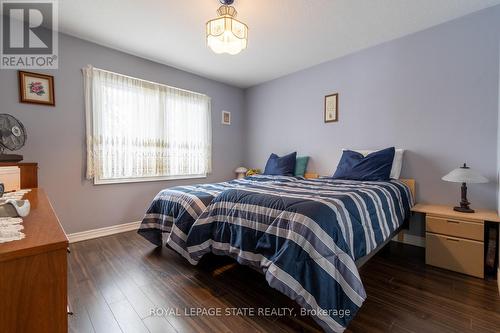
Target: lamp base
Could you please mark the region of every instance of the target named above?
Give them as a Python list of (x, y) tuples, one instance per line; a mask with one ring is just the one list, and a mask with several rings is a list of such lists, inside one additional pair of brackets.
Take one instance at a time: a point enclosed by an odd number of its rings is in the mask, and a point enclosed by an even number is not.
[(463, 182), (461, 188), (461, 197), (460, 206), (458, 206), (454, 207), (454, 210), (459, 212), (466, 213), (474, 213), (474, 209), (470, 209), (470, 203), (467, 199), (467, 187), (465, 182)]
[(455, 212), (456, 211), (464, 213), (472, 213), (476, 212), (474, 210), (467, 207), (461, 207), (457, 206), (453, 208)]

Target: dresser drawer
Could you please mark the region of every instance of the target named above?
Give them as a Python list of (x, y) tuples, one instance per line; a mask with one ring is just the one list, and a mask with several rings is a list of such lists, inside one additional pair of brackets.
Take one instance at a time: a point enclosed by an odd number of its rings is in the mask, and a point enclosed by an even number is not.
[(439, 217), (432, 216), (428, 215), (426, 218), (426, 231), (428, 232), (446, 235), (463, 238), (471, 239), (480, 241), (484, 241), (484, 224), (477, 222), (472, 222), (455, 219), (450, 218), (450, 219)]
[(462, 239), (458, 238), (430, 233), (426, 233), (426, 264), (435, 266), (474, 276), (483, 278), (484, 272), (484, 243), (478, 241)]

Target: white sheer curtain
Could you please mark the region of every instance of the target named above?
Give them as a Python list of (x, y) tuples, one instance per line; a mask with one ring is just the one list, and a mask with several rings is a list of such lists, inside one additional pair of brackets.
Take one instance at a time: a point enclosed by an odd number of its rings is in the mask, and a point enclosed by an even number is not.
[(211, 172), (211, 116), (210, 107), (211, 101), (208, 96), (118, 74), (95, 68), (90, 65), (83, 69), (86, 107), (87, 163), (87, 178), (96, 182), (141, 180), (197, 176), (203, 176)]

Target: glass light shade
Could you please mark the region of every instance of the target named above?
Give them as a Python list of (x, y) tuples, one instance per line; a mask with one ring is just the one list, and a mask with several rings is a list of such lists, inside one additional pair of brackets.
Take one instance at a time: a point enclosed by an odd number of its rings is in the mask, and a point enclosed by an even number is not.
[(247, 168), (243, 167), (239, 167), (235, 170), (236, 176), (237, 174), (237, 179), (241, 179), (245, 177), (248, 170)]
[(233, 55), (237, 54), (247, 47), (248, 27), (243, 23), (235, 19), (236, 11), (232, 6), (221, 6), (217, 12), (222, 16), (207, 22), (206, 29), (207, 44), (210, 49), (217, 54), (226, 53)]
[(249, 170), (247, 168), (243, 167), (238, 167), (237, 169), (236, 167), (235, 173), (245, 173)]
[(466, 183), (487, 183), (489, 180), (477, 172), (469, 168), (465, 166), (453, 170), (446, 175), (442, 177), (442, 180), (451, 182)]

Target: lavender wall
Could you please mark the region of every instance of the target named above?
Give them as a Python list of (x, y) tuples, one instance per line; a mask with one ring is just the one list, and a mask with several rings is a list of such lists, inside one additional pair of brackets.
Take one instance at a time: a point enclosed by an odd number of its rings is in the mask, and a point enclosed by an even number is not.
[[(497, 132), (498, 124), (500, 5), (492, 8), (329, 62), (248, 89), (245, 94), (246, 166), (262, 168), (270, 152), (283, 153), (297, 150), (299, 155), (311, 155), (310, 169), (326, 175), (332, 174), (341, 155), (341, 148), (358, 148), (375, 149), (394, 145), (406, 149), (402, 176), (417, 179), (418, 202), (450, 204), (459, 201), (459, 185), (440, 181), (442, 176), (465, 161), (492, 181), (488, 184), (470, 185), (470, 199), (475, 207), (496, 208), (497, 184)], [(339, 123), (323, 124), (323, 96), (333, 92), (339, 92)]]
[[(499, 184), (497, 188), (498, 192), (497, 193), (497, 211), (499, 215), (500, 213), (500, 129), (500, 74), (500, 36), (499, 39), (499, 59), (498, 57), (499, 65), (499, 80), (498, 113), (497, 136), (497, 179), (499, 182)], [(500, 292), (500, 267), (498, 267), (497, 270), (497, 281), (499, 290)], [(500, 256), (500, 245), (498, 248), (499, 254), (499, 258)], [(500, 228), (499, 230), (499, 239), (500, 237)]]
[[(56, 108), (18, 103), (18, 93), (17, 72), (12, 70), (0, 70), (0, 113), (10, 113), (22, 121), (27, 129), (28, 141), (21, 153), (25, 155), (25, 161), (39, 162), (39, 184), (46, 190), (65, 229), (69, 233), (81, 231), (140, 220), (150, 201), (160, 189), (181, 184), (192, 183), (194, 180), (153, 182), (128, 184), (102, 185), (96, 186), (84, 179), (85, 163), (85, 132), (83, 91), (81, 68), (88, 64), (101, 68), (206, 94), (212, 97), (213, 155), (213, 174), (206, 179), (197, 179), (196, 182), (212, 182), (221, 181), (233, 177), (233, 170), (243, 161), (243, 139), (241, 135), (243, 128), (242, 114), (243, 104), (243, 91), (238, 89), (169, 67), (129, 55), (65, 35), (60, 35), (59, 69), (45, 72), (55, 76)], [(221, 110), (228, 110), (232, 112), (232, 126), (222, 126), (220, 120)]]
[[(499, 67), (500, 5), (439, 26), (311, 68), (243, 91), (211, 80), (64, 35), (60, 36), (60, 69), (46, 72), (55, 76), (57, 106), (53, 108), (18, 103), (17, 71), (0, 70), (0, 112), (13, 114), (25, 124), (29, 138), (23, 152), (26, 161), (38, 162), (40, 186), (47, 191), (65, 229), (69, 233), (139, 220), (152, 197), (162, 188), (194, 182), (190, 180), (96, 186), (84, 179), (85, 161), (84, 113), (81, 68), (87, 64), (138, 77), (204, 93), (212, 97), (213, 129), (213, 174), (206, 179), (195, 181), (214, 182), (232, 178), (234, 168), (244, 162), (249, 167), (262, 167), (270, 152), (284, 153), (294, 150), (311, 156), (310, 169), (325, 174), (332, 174), (343, 147), (374, 149), (394, 145), (407, 149), (402, 176), (418, 179), (418, 200), (422, 202), (453, 203), (459, 198), (458, 185), (444, 183), (439, 178), (465, 160), (493, 181), (489, 185), (470, 185), (470, 197), (476, 207), (495, 208), (497, 189), (497, 134), (500, 110), (499, 87)], [(323, 124), (323, 96), (332, 92), (340, 92), (339, 123)], [(232, 126), (220, 125), (220, 113), (222, 109), (232, 111)]]
[[(499, 79), (498, 103), (497, 136), (497, 181), (499, 181), (499, 184), (497, 188), (497, 213), (500, 214), (500, 129), (500, 74), (500, 36), (499, 38), (499, 55), (498, 59), (499, 65), (499, 71), (498, 75)], [(500, 266), (497, 270), (497, 281), (499, 289), (500, 291)], [(499, 255), (500, 257), (500, 247), (498, 247)], [(500, 236), (500, 229), (499, 231), (499, 238)]]

